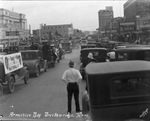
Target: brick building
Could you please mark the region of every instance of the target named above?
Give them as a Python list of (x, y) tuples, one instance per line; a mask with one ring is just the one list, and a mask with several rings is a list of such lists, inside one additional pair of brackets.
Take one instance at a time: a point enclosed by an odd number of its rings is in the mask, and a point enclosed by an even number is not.
[(19, 13), (5, 9), (1, 8), (0, 11), (0, 29), (1, 27), (0, 32), (0, 44), (3, 44), (4, 46), (5, 47), (14, 46), (18, 45), (20, 40), (23, 39), (27, 38), (29, 35), (29, 31), (27, 29), (27, 21), (24, 14)]

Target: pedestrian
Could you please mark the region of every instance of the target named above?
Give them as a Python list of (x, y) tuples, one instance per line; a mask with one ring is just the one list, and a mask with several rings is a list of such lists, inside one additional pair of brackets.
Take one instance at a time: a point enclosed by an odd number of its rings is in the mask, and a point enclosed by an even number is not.
[(69, 115), (71, 114), (72, 106), (72, 96), (74, 95), (76, 110), (76, 114), (78, 114), (76, 115), (81, 114), (80, 106), (79, 101), (79, 82), (82, 78), (81, 74), (80, 73), (77, 69), (74, 68), (74, 62), (70, 60), (69, 65), (70, 68), (68, 69), (63, 73), (62, 80), (67, 83), (67, 88), (68, 104), (68, 109), (67, 114)]
[(92, 62), (96, 63), (97, 61), (93, 56), (92, 52), (91, 54), (90, 52), (88, 55), (89, 61), (88, 59), (88, 64), (90, 63), (94, 63)]
[(115, 55), (115, 51), (113, 50), (111, 51), (108, 53), (107, 52), (107, 56), (108, 56), (110, 61), (115, 61), (115, 57), (116, 59)]

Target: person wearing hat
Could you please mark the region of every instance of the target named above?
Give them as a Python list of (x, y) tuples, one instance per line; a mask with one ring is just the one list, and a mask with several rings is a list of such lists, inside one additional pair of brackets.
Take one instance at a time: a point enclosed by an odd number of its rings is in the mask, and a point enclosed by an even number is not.
[(79, 82), (82, 78), (81, 74), (80, 73), (77, 69), (74, 68), (74, 63), (75, 62), (71, 61), (69, 63), (69, 69), (68, 69), (63, 73), (62, 80), (67, 83), (67, 87), (68, 103), (68, 109), (67, 113), (70, 115), (71, 114), (72, 100), (72, 95), (74, 95), (76, 109), (76, 113), (78, 114), (81, 113), (79, 102)]
[(88, 64), (93, 62), (96, 63), (97, 61), (93, 56), (92, 52), (91, 54), (90, 52), (88, 55), (89, 61), (88, 59)]
[(115, 57), (116, 59), (115, 55), (115, 51), (113, 50), (111, 51), (108, 53), (107, 52), (107, 56), (108, 56), (110, 61), (115, 61)]

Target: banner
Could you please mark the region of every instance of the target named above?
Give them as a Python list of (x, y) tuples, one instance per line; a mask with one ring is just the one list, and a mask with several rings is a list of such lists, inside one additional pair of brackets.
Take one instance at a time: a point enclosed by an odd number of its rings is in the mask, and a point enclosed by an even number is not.
[(12, 72), (19, 69), (23, 67), (22, 56), (21, 58), (21, 53), (15, 53), (13, 54), (3, 55), (3, 60), (5, 72), (5, 74)]

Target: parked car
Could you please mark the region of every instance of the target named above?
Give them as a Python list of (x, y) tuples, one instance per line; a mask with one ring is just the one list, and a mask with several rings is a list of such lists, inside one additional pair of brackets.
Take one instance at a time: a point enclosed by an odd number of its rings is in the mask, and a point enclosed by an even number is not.
[(150, 119), (150, 114), (148, 111), (150, 107), (150, 62), (146, 61), (117, 61), (119, 62), (105, 63), (95, 63), (87, 65), (85, 71), (86, 71), (87, 79), (87, 83), (89, 98), (89, 107), (91, 119), (94, 121), (149, 121)]
[(3, 67), (7, 65), (5, 64), (4, 63), (4, 62), (2, 58), (0, 60), (0, 83), (2, 86), (3, 87), (7, 87), (7, 88), (9, 92), (10, 93), (14, 92), (15, 88), (15, 82), (22, 80), (24, 80), (24, 83), (27, 84), (28, 82), (29, 76), (29, 72), (27, 67), (24, 63), (23, 65), (24, 66), (17, 69), (11, 68), (12, 71), (11, 72), (7, 72), (6, 74), (5, 68), (7, 67)]
[(37, 77), (39, 76), (41, 71), (45, 71), (46, 73), (47, 69), (47, 60), (44, 60), (42, 57), (42, 52), (38, 50), (22, 50), (24, 51), (20, 51), (22, 56), (23, 61), (28, 67), (29, 73), (30, 75), (33, 74)]
[(88, 55), (90, 53), (92, 53), (94, 58), (98, 61), (96, 62), (106, 62), (107, 55), (107, 51), (106, 48), (84, 48), (86, 49), (82, 49), (80, 52), (80, 57), (81, 63), (80, 68), (80, 72), (84, 79), (85, 72), (84, 69), (88, 63), (89, 60)]
[(150, 47), (146, 47), (140, 46), (142, 47), (132, 47), (124, 48), (116, 49), (115, 51), (116, 55), (115, 53), (116, 56), (116, 60), (118, 61), (129, 60), (145, 60), (150, 61)]

